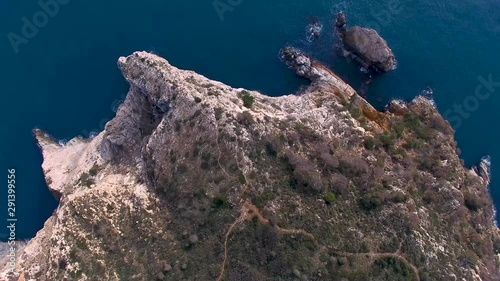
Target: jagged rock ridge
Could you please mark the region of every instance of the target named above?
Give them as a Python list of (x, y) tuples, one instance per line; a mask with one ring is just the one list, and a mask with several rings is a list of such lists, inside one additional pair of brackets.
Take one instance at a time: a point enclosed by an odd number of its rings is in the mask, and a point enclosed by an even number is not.
[(77, 138), (62, 146), (38, 129), (35, 134), (43, 153), (43, 168), (49, 187), (60, 199), (59, 207), (26, 249), (17, 273), (20, 280), (368, 280), (499, 280), (497, 253), (500, 247), (498, 230), (494, 224), (492, 203), (487, 190), (488, 176), (465, 168), (458, 157), (452, 129), (426, 98), (418, 97), (410, 103), (392, 102), (386, 112), (378, 112), (332, 72), (296, 49), (288, 48), (282, 51), (283, 59), (300, 74), (312, 80), (311, 86), (300, 95), (268, 97), (254, 91), (233, 88), (190, 71), (180, 70), (154, 54), (139, 52), (119, 59), (119, 66), (131, 87), (116, 116), (99, 135), (91, 140)]

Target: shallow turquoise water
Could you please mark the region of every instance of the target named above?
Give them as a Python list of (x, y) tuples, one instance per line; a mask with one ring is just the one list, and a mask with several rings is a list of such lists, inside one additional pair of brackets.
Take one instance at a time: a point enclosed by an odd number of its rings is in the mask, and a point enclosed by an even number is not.
[[(40, 167), (41, 157), (31, 135), (31, 129), (39, 127), (62, 139), (101, 130), (106, 121), (113, 117), (116, 106), (126, 93), (128, 87), (115, 65), (117, 58), (137, 50), (153, 51), (163, 56), (176, 66), (193, 70), (231, 85), (259, 90), (270, 95), (289, 94), (306, 82), (287, 70), (278, 59), (278, 49), (287, 44), (301, 47), (331, 67), (354, 86), (359, 88), (364, 78), (355, 67), (333, 53), (334, 38), (330, 34), (332, 17), (340, 9), (345, 10), (350, 23), (375, 27), (387, 40), (398, 58), (398, 70), (374, 79), (367, 94), (370, 101), (380, 108), (391, 98), (411, 99), (426, 86), (432, 86), (438, 107), (442, 113), (468, 101), (464, 117), (451, 112), (446, 116), (456, 125), (458, 142), (467, 165), (476, 164), (483, 155), (491, 155), (493, 162), (493, 181), (491, 189), (496, 202), (500, 205), (500, 187), (495, 166), (500, 156), (498, 122), (500, 118), (500, 86), (491, 87), (490, 96), (474, 104), (475, 89), (480, 85), (479, 77), (500, 82), (500, 55), (500, 2), (494, 0), (460, 1), (399, 1), (395, 0), (373, 1), (362, 0), (354, 1), (287, 1), (243, 0), (220, 18), (211, 0), (159, 1), (86, 1), (68, 0), (26, 44), (21, 44), (16, 55), (7, 35), (11, 32), (21, 35), (22, 17), (32, 18), (41, 8), (36, 1), (0, 0), (0, 34), (5, 35), (0, 43), (2, 98), (1, 111), (0, 169), (7, 175), (7, 167), (17, 168), (17, 196), (18, 238), (32, 237), (55, 208), (56, 203), (46, 188)], [(324, 22), (324, 36), (312, 43), (307, 41), (305, 28), (312, 16)], [(0, 194), (0, 220), (6, 221), (6, 183)], [(225, 0), (217, 3), (230, 3)]]

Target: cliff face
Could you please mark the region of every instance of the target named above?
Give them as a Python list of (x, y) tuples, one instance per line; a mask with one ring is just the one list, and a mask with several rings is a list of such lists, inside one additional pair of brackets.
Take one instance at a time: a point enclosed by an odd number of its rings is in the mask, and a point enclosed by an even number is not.
[(299, 96), (267, 97), (257, 92), (235, 89), (192, 72), (178, 69), (156, 55), (141, 51), (119, 59), (119, 66), (131, 86), (127, 97), (114, 118), (99, 135), (91, 140), (77, 138), (62, 146), (40, 131), (34, 131), (44, 156), (43, 168), (49, 187), (61, 200), (58, 209), (26, 248), (17, 274), (20, 280), (368, 280), (500, 280), (496, 254), (500, 247), (500, 237), (494, 223), (492, 203), (487, 191), (488, 173), (465, 169), (458, 158), (452, 129), (426, 99), (418, 97), (410, 103), (392, 102), (385, 113), (378, 112), (332, 72), (294, 49), (285, 49), (282, 56), (288, 64), (314, 82)]

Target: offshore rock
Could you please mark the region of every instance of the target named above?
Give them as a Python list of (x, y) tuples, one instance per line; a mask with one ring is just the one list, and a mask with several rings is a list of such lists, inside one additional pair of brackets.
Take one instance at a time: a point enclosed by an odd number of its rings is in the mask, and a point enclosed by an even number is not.
[(323, 24), (316, 18), (311, 18), (309, 23), (306, 28), (306, 32), (307, 40), (310, 42), (314, 41), (314, 40), (319, 38), (322, 34), (323, 28)]
[(344, 13), (340, 12), (337, 17), (335, 25), (343, 45), (342, 51), (343, 55), (352, 59), (359, 63), (365, 70), (372, 72), (387, 72), (396, 68), (396, 60), (392, 51), (385, 40), (373, 29), (356, 26), (349, 28), (347, 26), (347, 21)]

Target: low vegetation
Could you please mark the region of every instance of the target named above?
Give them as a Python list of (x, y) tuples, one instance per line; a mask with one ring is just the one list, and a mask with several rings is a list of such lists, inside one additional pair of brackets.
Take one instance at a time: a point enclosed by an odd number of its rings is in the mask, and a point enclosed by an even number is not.
[(79, 184), (80, 184), (85, 187), (91, 187), (94, 183), (95, 185), (95, 181), (92, 176), (88, 173), (84, 173), (80, 176), (79, 180)]
[(242, 91), (240, 94), (243, 101), (243, 105), (248, 108), (251, 108), (253, 105), (255, 101), (254, 97), (247, 91)]

